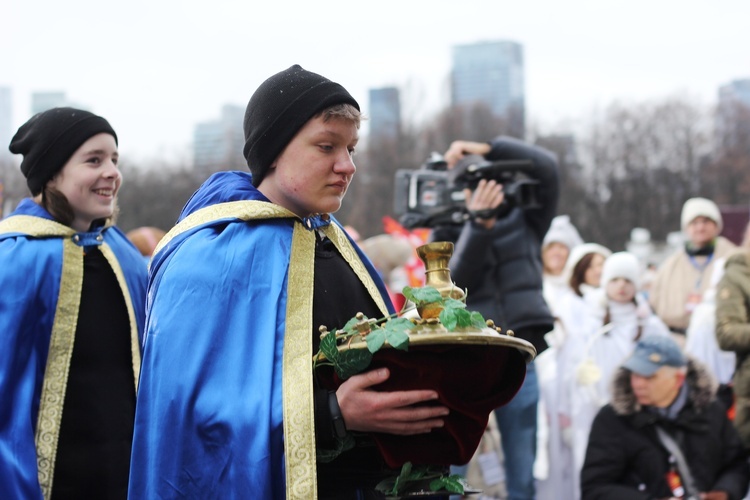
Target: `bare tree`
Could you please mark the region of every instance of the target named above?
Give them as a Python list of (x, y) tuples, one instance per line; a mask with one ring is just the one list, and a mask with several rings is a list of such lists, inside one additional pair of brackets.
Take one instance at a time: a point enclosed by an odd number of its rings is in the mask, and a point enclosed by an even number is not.
[(123, 167), (125, 181), (118, 197), (119, 212), (118, 219), (118, 226), (125, 231), (141, 226), (153, 226), (168, 230), (175, 224), (182, 208), (193, 193), (204, 180), (204, 176), (197, 175), (190, 169), (177, 165), (163, 162), (140, 168), (129, 167), (126, 163)]
[(599, 119), (592, 121), (589, 132), (582, 142), (588, 161), (587, 170), (589, 182), (588, 192), (601, 204), (600, 216), (591, 232), (595, 240), (616, 248), (622, 248), (632, 227), (647, 227), (656, 238), (664, 238), (667, 233), (679, 227), (679, 213), (686, 198), (700, 194), (701, 189), (700, 160), (708, 153), (710, 130), (707, 113), (698, 105), (684, 98), (675, 97), (661, 101), (626, 105), (618, 103), (611, 105)]
[(717, 124), (715, 140), (715, 149), (711, 159), (706, 162), (702, 172), (702, 182), (706, 190), (717, 203), (728, 205), (747, 205), (750, 198), (750, 108), (740, 101), (729, 101), (719, 106), (715, 115)]

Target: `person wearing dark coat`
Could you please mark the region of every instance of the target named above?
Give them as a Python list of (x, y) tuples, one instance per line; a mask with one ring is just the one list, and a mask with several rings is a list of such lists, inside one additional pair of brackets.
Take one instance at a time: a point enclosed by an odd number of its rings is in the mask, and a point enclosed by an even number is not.
[[(435, 227), (431, 237), (432, 241), (451, 241), (455, 243), (455, 250), (449, 265), (452, 277), (459, 288), (468, 288), (467, 305), (505, 330), (513, 330), (515, 336), (531, 342), (539, 355), (547, 346), (543, 336), (552, 330), (554, 320), (544, 299), (541, 252), (542, 242), (556, 213), (559, 196), (559, 180), (556, 160), (551, 152), (502, 135), (489, 142), (454, 141), (444, 156), (448, 167), (459, 169), (468, 162), (470, 155), (479, 155), (488, 161), (511, 160), (530, 160), (533, 166), (526, 174), (537, 183), (535, 192), (538, 203), (534, 206), (520, 206), (512, 201), (511, 188), (493, 180), (481, 180), (473, 191), (465, 191), (466, 206), (472, 218), (461, 225)], [(523, 500), (536, 498), (533, 464), (535, 460), (537, 409), (540, 394), (534, 362), (527, 364), (527, 374), (523, 385), (512, 401), (495, 412), (502, 437), (509, 500)]]
[[(746, 495), (750, 475), (746, 454), (736, 431), (726, 415), (726, 409), (715, 397), (716, 383), (706, 368), (699, 361), (685, 357), (673, 339), (662, 336), (644, 336), (613, 378), (613, 399), (601, 409), (593, 423), (581, 478), (582, 499), (633, 500), (646, 499), (691, 498), (706, 500), (740, 500)], [(668, 445), (659, 438), (659, 429), (671, 436), (687, 463), (688, 474), (683, 472), (678, 454), (667, 451)]]

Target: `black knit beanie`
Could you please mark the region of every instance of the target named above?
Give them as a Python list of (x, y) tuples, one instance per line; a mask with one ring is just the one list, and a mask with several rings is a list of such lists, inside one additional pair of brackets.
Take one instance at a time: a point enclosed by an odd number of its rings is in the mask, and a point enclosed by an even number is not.
[(9, 149), (12, 153), (24, 155), (20, 168), (27, 180), (27, 185), (34, 196), (40, 193), (47, 182), (59, 172), (79, 147), (90, 138), (100, 133), (107, 133), (113, 136), (117, 144), (116, 133), (105, 119), (87, 111), (65, 107), (52, 109), (36, 114), (20, 127), (11, 141)]
[(295, 65), (270, 77), (258, 87), (252, 96), (247, 107), (244, 119), (245, 146), (243, 151), (252, 175), (253, 185), (257, 187), (263, 179), (271, 165), (306, 122), (320, 112), (334, 105), (341, 104), (350, 104), (359, 110), (359, 104), (340, 84), (333, 82), (322, 76), (305, 70), (300, 65)]

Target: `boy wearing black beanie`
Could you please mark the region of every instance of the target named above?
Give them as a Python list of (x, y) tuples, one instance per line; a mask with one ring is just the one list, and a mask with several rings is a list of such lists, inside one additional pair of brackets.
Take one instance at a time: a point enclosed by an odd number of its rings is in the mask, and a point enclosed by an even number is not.
[(163, 238), (152, 259), (147, 333), (137, 412), (130, 486), (131, 498), (183, 496), (227, 498), (380, 498), (373, 488), (382, 478), (399, 473), (388, 469), (368, 433), (420, 434), (442, 426), (447, 407), (424, 404), (439, 397), (434, 390), (384, 392), (372, 389), (390, 377), (387, 368), (352, 376), (333, 391), (320, 386), (310, 363), (319, 343), (318, 326), (341, 327), (359, 311), (374, 319), (394, 312), (380, 276), (331, 214), (338, 210), (356, 169), (352, 157), (358, 138), (360, 114), (357, 102), (342, 86), (296, 65), (267, 78), (251, 97), (244, 120), (245, 142), (244, 152), (251, 172), (219, 172), (207, 180), (188, 202), (177, 225)]

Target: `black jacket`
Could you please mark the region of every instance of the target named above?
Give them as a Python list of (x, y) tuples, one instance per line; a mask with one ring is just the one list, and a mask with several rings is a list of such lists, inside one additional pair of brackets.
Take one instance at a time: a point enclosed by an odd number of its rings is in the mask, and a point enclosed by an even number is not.
[(491, 143), (492, 149), (486, 156), (487, 160), (530, 159), (534, 162), (534, 168), (528, 175), (538, 181), (537, 194), (541, 207), (533, 209), (511, 208), (507, 214), (499, 218), (492, 229), (487, 230), (468, 220), (463, 226), (447, 226), (435, 228), (431, 238), (435, 241), (453, 241), (456, 245), (450, 264), (451, 276), (458, 287), (468, 289), (467, 306), (479, 312), (504, 330), (511, 329), (520, 338), (530, 341), (540, 354), (547, 346), (542, 336), (553, 329), (553, 318), (543, 298), (542, 281), (541, 243), (556, 213), (559, 194), (559, 181), (556, 161), (550, 152), (507, 137), (498, 137)]
[(715, 383), (705, 367), (692, 359), (687, 366), (688, 401), (673, 423), (641, 408), (632, 391), (629, 371), (621, 368), (613, 378), (613, 401), (601, 409), (593, 423), (584, 465), (581, 474), (582, 500), (605, 499), (610, 500), (659, 499), (673, 496), (665, 480), (669, 467), (669, 454), (658, 439), (655, 429), (657, 422), (681, 443), (681, 449), (687, 460), (699, 492), (726, 491), (732, 500), (742, 499), (747, 491), (750, 474), (746, 456), (736, 430), (726, 416), (726, 408), (714, 398)]

